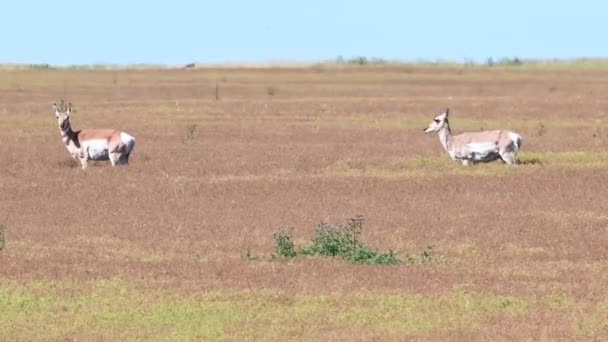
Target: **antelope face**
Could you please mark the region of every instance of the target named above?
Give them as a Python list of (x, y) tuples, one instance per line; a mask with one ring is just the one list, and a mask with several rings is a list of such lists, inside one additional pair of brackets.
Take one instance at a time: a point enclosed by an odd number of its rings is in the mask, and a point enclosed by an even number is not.
[(447, 124), (447, 120), (449, 111), (449, 109), (444, 112), (444, 113), (437, 115), (429, 125), (424, 131), (426, 133), (436, 132), (442, 129)]
[(64, 112), (60, 112), (60, 111), (56, 104), (53, 104), (53, 107), (58, 124), (60, 130), (65, 131), (70, 125), (69, 121), (71, 110), (71, 104), (68, 104), (67, 110)]

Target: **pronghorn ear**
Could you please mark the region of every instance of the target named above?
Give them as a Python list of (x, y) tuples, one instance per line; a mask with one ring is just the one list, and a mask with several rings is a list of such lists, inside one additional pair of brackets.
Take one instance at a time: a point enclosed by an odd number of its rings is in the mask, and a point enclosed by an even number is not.
[(72, 107), (71, 103), (68, 103), (67, 110), (66, 109), (66, 114), (69, 116), (71, 113), (71, 107)]
[(55, 102), (52, 107), (54, 111), (56, 116), (59, 116), (60, 112), (59, 114), (59, 111), (58, 107)]

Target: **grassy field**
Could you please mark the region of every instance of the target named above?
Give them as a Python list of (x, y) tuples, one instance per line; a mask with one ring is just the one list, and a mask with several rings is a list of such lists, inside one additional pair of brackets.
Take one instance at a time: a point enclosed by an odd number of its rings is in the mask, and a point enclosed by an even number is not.
[[(191, 340), (335, 340), (456, 339), (469, 340), (608, 339), (608, 116), (608, 71), (603, 68), (484, 68), (405, 66), (278, 68), (222, 68), (139, 70), (8, 69), (0, 71), (0, 223), (5, 241), (0, 256), (0, 340), (118, 339)], [(292, 226), (297, 245), (309, 243), (319, 222), (341, 223), (357, 214), (367, 218), (361, 238), (374, 249), (393, 251), (404, 260), (433, 246), (429, 262), (392, 265), (360, 265), (325, 257), (272, 258), (275, 246), (273, 233)], [(499, 162), (466, 168), (449, 160), (436, 137), (422, 132), (436, 113), (450, 106), (452, 131), (505, 128), (519, 132), (524, 138), (519, 166), (509, 168)], [(137, 143), (129, 167), (112, 169), (107, 162), (96, 162), (84, 173), (63, 147), (50, 105), (62, 99), (73, 102), (73, 128), (118, 128), (136, 137)]]

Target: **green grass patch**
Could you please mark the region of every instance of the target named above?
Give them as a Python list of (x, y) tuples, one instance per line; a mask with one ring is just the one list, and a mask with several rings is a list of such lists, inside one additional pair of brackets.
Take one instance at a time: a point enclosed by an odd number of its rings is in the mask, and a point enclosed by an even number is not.
[(267, 339), (281, 337), (320, 338), (329, 330), (340, 332), (346, 338), (363, 334), (381, 334), (386, 336), (419, 335), (439, 331), (477, 331), (486, 322), (499, 315), (520, 316), (526, 314), (528, 305), (524, 299), (507, 296), (498, 296), (457, 291), (451, 293), (432, 295), (402, 294), (396, 295), (364, 293), (312, 295), (292, 295), (271, 291), (220, 291), (181, 296), (165, 291), (142, 288), (117, 280), (102, 280), (90, 283), (37, 283), (21, 286), (6, 283), (0, 286), (0, 308), (3, 323), (0, 327), (0, 335), (9, 340), (25, 340), (78, 338), (85, 339), (142, 339), (205, 340), (223, 338)]
[(545, 167), (596, 168), (608, 168), (608, 152), (522, 152), (518, 155), (519, 165), (511, 167), (498, 160), (490, 163), (480, 163), (465, 168), (460, 162), (453, 161), (446, 155), (435, 157), (398, 158), (383, 160), (366, 160), (350, 159), (338, 160), (324, 169), (321, 173), (328, 176), (351, 177), (398, 178), (425, 178), (444, 177), (448, 175), (483, 176), (499, 176), (517, 173), (526, 173), (533, 172), (539, 168)]
[(347, 177), (362, 177), (385, 178), (427, 178), (444, 177), (448, 175), (494, 176), (498, 176), (510, 174), (516, 172), (526, 172), (526, 168), (513, 167), (509, 167), (498, 161), (466, 167), (459, 162), (453, 161), (447, 155), (435, 157), (398, 158), (374, 161), (349, 159), (337, 161), (323, 170), (323, 174), (330, 176)]
[[(423, 116), (409, 116), (377, 115), (365, 114), (345, 116), (332, 116), (326, 115), (313, 117), (306, 123), (321, 126), (349, 128), (376, 129), (382, 130), (387, 129), (394, 129), (399, 130), (408, 129), (421, 130), (427, 127), (433, 118), (433, 112)], [(471, 131), (502, 129), (531, 129), (538, 130), (541, 124), (544, 132), (553, 128), (593, 128), (604, 125), (607, 121), (598, 119), (592, 120), (568, 120), (560, 119), (543, 121), (523, 119), (483, 119), (460, 117), (455, 117), (449, 121), (454, 134), (458, 134), (462, 132)], [(424, 136), (421, 131), (421, 136)]]
[(600, 301), (591, 305), (584, 306), (571, 304), (571, 302), (567, 302), (574, 307), (573, 309), (578, 311), (578, 318), (574, 324), (574, 330), (577, 335), (585, 337), (589, 339), (597, 338), (597, 336), (604, 336), (604, 340), (608, 333), (608, 304), (606, 304), (606, 298), (603, 298), (603, 301)]
[(574, 308), (576, 304), (575, 299), (567, 295), (563, 294), (556, 294), (550, 295), (545, 297), (545, 301), (547, 305), (553, 309), (558, 310), (570, 310)]
[(112, 260), (118, 262), (139, 262), (155, 264), (167, 262), (180, 257), (172, 253), (164, 253), (150, 249), (142, 248), (126, 240), (107, 236), (102, 237), (79, 238), (67, 238), (60, 242), (50, 245), (43, 244), (29, 240), (20, 240), (12, 241), (10, 245), (10, 253), (16, 255), (25, 260), (36, 262), (58, 253), (77, 254), (79, 255), (97, 253), (99, 250), (99, 246), (110, 246), (110, 248), (104, 249), (101, 253), (103, 258)]
[(571, 167), (584, 167), (601, 168), (608, 167), (608, 152), (573, 151), (569, 152), (520, 152), (519, 157), (520, 163), (526, 165), (560, 166)]
[(392, 339), (407, 336), (420, 338), (456, 334), (487, 336), (495, 327), (497, 320), (515, 323), (534, 322), (547, 316), (566, 317), (570, 325), (550, 325), (549, 330), (559, 329), (561, 336), (595, 338), (608, 332), (606, 298), (592, 301), (578, 301), (567, 294), (551, 294), (541, 297), (525, 297), (472, 292), (459, 288), (450, 291), (431, 294), (416, 294), (408, 293), (392, 294), (361, 291), (312, 294), (300, 294), (266, 290), (222, 290), (181, 294), (171, 290), (152, 288), (143, 283), (130, 283), (115, 278), (88, 282), (59, 282), (37, 281), (24, 284), (4, 281), (0, 282), (0, 309), (2, 320), (0, 335), (5, 340), (57, 340), (70, 339), (139, 340), (144, 339), (167, 340), (268, 339), (290, 338), (294, 339), (322, 339), (330, 330), (335, 338), (350, 339), (372, 336)]

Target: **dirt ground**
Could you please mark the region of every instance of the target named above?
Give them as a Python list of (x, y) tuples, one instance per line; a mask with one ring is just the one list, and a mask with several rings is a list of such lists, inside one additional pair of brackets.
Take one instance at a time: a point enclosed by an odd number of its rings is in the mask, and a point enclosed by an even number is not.
[[(439, 296), (459, 292), (522, 298), (529, 304), (526, 312), (518, 316), (498, 315), (470, 331), (465, 327), (412, 334), (419, 337), (502, 338), (506, 339), (606, 337), (608, 333), (608, 154), (608, 71), (558, 68), (320, 67), (304, 68), (79, 71), (61, 70), (2, 71), (0, 81), (0, 222), (5, 227), (6, 247), (0, 253), (0, 281), (20, 287), (40, 281), (82, 283), (113, 279), (185, 296), (212, 291), (271, 291), (296, 296), (368, 293), (382, 295), (409, 294)], [(375, 248), (407, 256), (433, 246), (435, 262), (430, 265), (365, 266), (318, 258), (297, 258), (290, 261), (272, 260), (273, 231), (293, 225), (296, 243), (309, 242), (319, 221), (339, 223), (359, 213), (367, 219), (362, 239)], [(448, 159), (436, 136), (422, 133), (435, 114), (449, 106), (453, 132), (506, 127), (523, 135), (521, 164), (510, 168), (499, 162), (466, 168)], [(74, 103), (73, 128), (118, 128), (133, 135), (137, 142), (129, 167), (111, 168), (108, 162), (94, 162), (86, 173), (67, 155), (50, 105), (62, 99)], [(337, 327), (327, 326), (324, 331), (334, 340), (342, 337)], [(247, 251), (258, 260), (248, 260)]]

